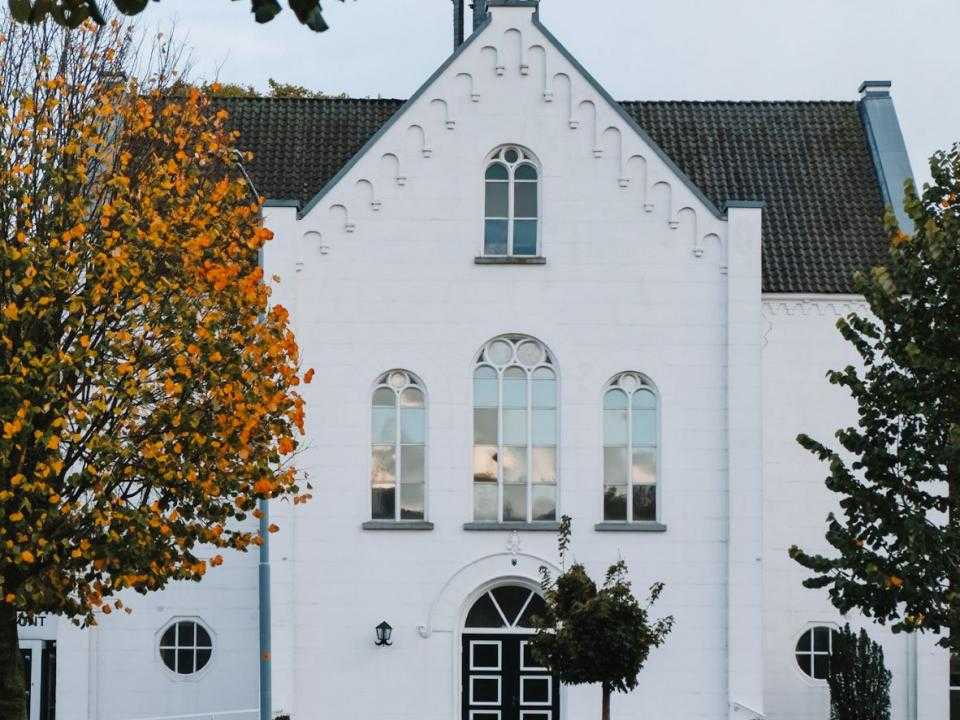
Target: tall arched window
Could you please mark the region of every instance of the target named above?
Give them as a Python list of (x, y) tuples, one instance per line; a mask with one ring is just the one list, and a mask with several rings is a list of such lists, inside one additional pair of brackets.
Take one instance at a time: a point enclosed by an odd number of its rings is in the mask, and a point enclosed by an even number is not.
[(485, 173), (485, 217), (484, 256), (534, 256), (538, 255), (539, 183), (539, 171), (535, 160), (529, 152), (517, 146), (504, 146), (493, 153), (488, 160)]
[(556, 367), (549, 350), (537, 340), (523, 335), (505, 335), (488, 342), (477, 358), (474, 376), (474, 519), (480, 522), (515, 521), (555, 521), (557, 514), (557, 486), (558, 394)]
[(426, 452), (426, 412), (425, 391), (423, 383), (411, 373), (403, 370), (393, 370), (382, 375), (377, 381), (372, 400), (372, 457), (371, 472), (372, 494), (372, 519), (377, 520), (425, 520)]
[(603, 399), (604, 485), (604, 520), (631, 522), (657, 520), (657, 494), (659, 418), (658, 397), (652, 383), (639, 373), (626, 372), (618, 375), (607, 385)]

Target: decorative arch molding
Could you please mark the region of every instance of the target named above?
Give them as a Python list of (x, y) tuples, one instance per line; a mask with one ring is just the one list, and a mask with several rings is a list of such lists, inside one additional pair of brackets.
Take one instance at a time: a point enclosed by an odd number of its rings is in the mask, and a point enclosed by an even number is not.
[(546, 565), (555, 575), (560, 573), (559, 568), (549, 560), (532, 554), (507, 551), (484, 556), (461, 567), (448, 578), (430, 604), (425, 623), (416, 627), (421, 638), (428, 639), (435, 633), (456, 634), (461, 630), (468, 610), (481, 595), (493, 587), (505, 584), (518, 584), (535, 589), (539, 588), (539, 568)]

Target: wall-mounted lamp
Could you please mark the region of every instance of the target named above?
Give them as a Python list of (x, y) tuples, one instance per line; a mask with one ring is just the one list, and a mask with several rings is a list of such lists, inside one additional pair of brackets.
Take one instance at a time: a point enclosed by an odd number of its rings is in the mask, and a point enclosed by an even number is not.
[(388, 646), (392, 645), (391, 641), (392, 631), (393, 627), (384, 621), (375, 627), (377, 637), (376, 646)]

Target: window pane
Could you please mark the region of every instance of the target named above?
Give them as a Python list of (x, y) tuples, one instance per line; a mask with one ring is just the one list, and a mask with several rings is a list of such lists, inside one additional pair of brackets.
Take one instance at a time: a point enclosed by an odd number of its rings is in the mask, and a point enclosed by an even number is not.
[(533, 414), (533, 423), (532, 428), (533, 444), (539, 446), (553, 446), (557, 444), (557, 433), (556, 410), (535, 410)]
[(495, 485), (497, 482), (497, 448), (494, 446), (474, 446), (474, 481), (478, 483), (490, 483)]
[(381, 486), (372, 488), (372, 519), (377, 520), (394, 520), (396, 508), (395, 503), (396, 492), (394, 486)]
[(533, 470), (532, 482), (536, 484), (552, 484), (556, 483), (557, 477), (557, 452), (555, 447), (537, 447), (533, 449)]
[(517, 218), (537, 218), (537, 184), (532, 182), (517, 182), (514, 186), (514, 216)]
[(194, 658), (194, 651), (191, 649), (187, 650), (177, 650), (177, 672), (180, 674), (191, 674), (195, 671)]
[(425, 484), (409, 484), (405, 483), (401, 485), (401, 499), (400, 518), (403, 520), (424, 520), (425, 493)]
[(537, 180), (537, 170), (532, 165), (524, 164), (517, 167), (515, 171), (515, 179), (520, 180)]
[(474, 444), (495, 445), (498, 443), (497, 423), (497, 417), (498, 413), (496, 408), (478, 408), (474, 410)]
[(484, 366), (476, 370), (474, 376), (474, 403), (475, 407), (496, 407), (498, 403), (498, 397), (497, 378), (496, 371), (492, 368)]
[(632, 487), (633, 517), (633, 521), (652, 521), (656, 519), (656, 487), (652, 485), (636, 485)]
[(828, 652), (830, 649), (829, 640), (830, 642), (830, 629), (826, 627), (818, 627), (814, 629), (814, 651), (819, 652)]
[(195, 644), (195, 624), (191, 622), (178, 622), (178, 645), (182, 647), (193, 647)]
[(527, 446), (527, 414), (525, 410), (509, 410), (505, 409), (502, 411), (503, 421), (503, 444), (508, 445)]
[(488, 255), (507, 255), (507, 240), (508, 220), (486, 220), (485, 227), (485, 235), (484, 252)]
[(604, 447), (604, 485), (626, 485), (628, 478), (627, 466), (628, 462), (628, 450), (624, 447)]
[(484, 593), (474, 604), (470, 610), (466, 619), (465, 626), (468, 628), (500, 628), (504, 626), (502, 618), (493, 603), (488, 593)]
[(656, 399), (654, 394), (651, 390), (641, 389), (633, 394), (632, 402), (634, 410), (655, 410), (656, 406)]
[(508, 218), (508, 193), (509, 185), (505, 182), (486, 182), (486, 195), (485, 216), (488, 218)]
[(426, 437), (426, 412), (424, 408), (408, 407), (401, 408), (401, 443), (420, 444), (425, 443)]
[(482, 522), (495, 522), (498, 518), (497, 504), (498, 492), (498, 487), (496, 483), (482, 482), (474, 482), (474, 520)]
[(532, 394), (533, 406), (536, 408), (556, 408), (556, 381), (553, 379), (539, 379), (535, 376), (533, 383)]
[(392, 443), (396, 441), (396, 411), (394, 407), (374, 406), (372, 413), (372, 439), (374, 443)]
[(206, 629), (200, 625), (196, 625), (197, 639), (197, 647), (212, 647), (212, 642), (210, 636)]
[(401, 395), (400, 401), (401, 407), (424, 407), (424, 396), (422, 391), (416, 388), (411, 387), (403, 391)]
[(527, 477), (527, 452), (525, 447), (504, 447), (502, 453), (503, 483), (526, 483)]
[[(546, 604), (543, 598), (535, 592), (518, 623), (519, 627), (531, 628), (534, 616), (544, 617), (547, 612)], [(537, 667), (539, 663), (536, 658), (532, 656), (531, 649), (529, 644), (523, 645), (524, 655), (522, 659), (522, 666), (526, 668)]]
[(421, 484), (425, 482), (425, 447), (421, 445), (410, 445), (401, 447), (401, 483), (405, 485), (408, 484)]
[(609, 486), (604, 488), (604, 519), (608, 521), (625, 521), (627, 518), (627, 487), (625, 486)]
[(165, 631), (161, 639), (160, 645), (163, 647), (173, 647), (176, 643), (176, 627), (174, 624)]
[[(537, 341), (525, 341), (517, 349), (517, 357), (522, 364), (527, 367), (533, 367), (543, 361), (544, 357), (544, 349)], [(552, 372), (547, 369), (540, 369), (540, 371), (534, 374), (534, 378), (549, 379), (553, 377)]]
[(515, 625), (519, 618), (520, 613), (533, 593), (530, 589), (518, 586), (501, 586), (492, 591), (493, 596), (510, 625)]
[(514, 484), (508, 485), (504, 483), (503, 488), (504, 499), (503, 516), (504, 521), (527, 521), (526, 504), (526, 498), (527, 486), (523, 484), (518, 485)]
[(497, 704), (500, 700), (500, 678), (474, 677), (470, 677), (470, 690), (471, 702), (475, 704)]
[(202, 669), (206, 666), (210, 659), (211, 655), (211, 650), (208, 649), (204, 650), (202, 649), (197, 651), (196, 658), (196, 670), (198, 671)]
[(165, 649), (161, 651), (161, 658), (164, 664), (172, 671), (176, 671), (176, 664), (175, 650), (171, 649)]
[(513, 255), (530, 256), (536, 255), (537, 243), (537, 220), (514, 220)]
[(806, 675), (812, 675), (811, 655), (801, 654), (798, 653), (796, 656), (798, 664), (800, 668)]
[(813, 677), (816, 679), (826, 679), (829, 667), (829, 655), (813, 655)]
[(509, 163), (515, 163), (521, 158), (517, 150), (513, 148), (509, 148), (504, 152), (503, 156), (505, 160)]
[(471, 669), (487, 669), (498, 670), (501, 666), (501, 647), (499, 642), (478, 642), (474, 641), (470, 643), (471, 661)]
[(532, 519), (536, 521), (556, 521), (556, 485), (548, 485), (538, 484), (531, 487), (533, 508)]
[(634, 444), (652, 444), (656, 443), (656, 416), (654, 411), (646, 410), (634, 410), (633, 415), (633, 440)]
[(642, 448), (633, 450), (632, 476), (631, 474), (633, 484), (652, 485), (656, 483), (656, 450), (653, 448)]
[(501, 180), (505, 181), (508, 180), (508, 173), (507, 169), (504, 165), (497, 163), (493, 163), (488, 168), (485, 176), (487, 180)]
[(503, 405), (507, 408), (527, 408), (526, 385), (526, 371), (515, 367), (511, 367), (504, 371), (503, 390)]
[(551, 678), (547, 677), (521, 677), (522, 686), (521, 691), (521, 696), (522, 702), (529, 703), (543, 704), (547, 703), (550, 696), (550, 688)]
[(805, 631), (800, 637), (797, 643), (796, 650), (799, 653), (804, 652), (808, 652), (811, 650), (812, 642), (812, 631)]
[(395, 485), (396, 473), (396, 452), (394, 446), (387, 446), (379, 445), (373, 447), (372, 454), (372, 485), (376, 487), (383, 487)]
[(379, 388), (374, 392), (373, 401), (373, 405), (378, 406), (386, 406), (393, 407), (396, 403), (396, 394), (391, 388)]
[(626, 446), (628, 443), (628, 431), (627, 427), (628, 423), (628, 414), (626, 410), (608, 410), (603, 412), (604, 418), (604, 446)]
[(627, 403), (627, 394), (620, 390), (611, 390), (606, 393), (604, 397), (604, 410), (626, 410), (628, 406)]

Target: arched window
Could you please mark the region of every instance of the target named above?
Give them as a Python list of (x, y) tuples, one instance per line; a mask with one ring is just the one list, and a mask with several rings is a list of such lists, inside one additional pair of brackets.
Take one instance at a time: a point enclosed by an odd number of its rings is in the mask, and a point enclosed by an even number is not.
[(532, 338), (520, 335), (505, 335), (490, 341), (479, 354), (474, 373), (474, 519), (479, 522), (516, 521), (555, 521), (557, 516), (557, 477), (558, 399), (556, 370), (552, 356), (543, 344)]
[(517, 585), (504, 585), (483, 593), (474, 603), (467, 615), (465, 623), (465, 631), (475, 630), (508, 629), (525, 629), (529, 630), (533, 628), (533, 617), (537, 615), (542, 616), (546, 611), (546, 605), (543, 599), (535, 590)]
[(642, 374), (632, 372), (618, 374), (608, 385), (603, 396), (604, 491), (604, 520), (630, 522), (657, 520), (658, 437), (659, 433), (658, 397), (653, 386)]
[(426, 453), (426, 402), (424, 384), (411, 373), (403, 370), (393, 370), (382, 375), (377, 381), (372, 400), (372, 457), (371, 472), (372, 494), (372, 519), (377, 520), (423, 520), (425, 515)]
[(825, 680), (828, 674), (834, 641), (838, 637), (838, 633), (834, 628), (827, 626), (817, 626), (809, 629), (802, 634), (798, 640), (795, 651), (796, 660), (801, 671), (812, 678), (818, 680)]
[(538, 255), (539, 183), (539, 171), (535, 160), (529, 152), (517, 146), (504, 146), (493, 153), (488, 160), (485, 173), (485, 217), (484, 256), (534, 256)]

